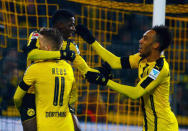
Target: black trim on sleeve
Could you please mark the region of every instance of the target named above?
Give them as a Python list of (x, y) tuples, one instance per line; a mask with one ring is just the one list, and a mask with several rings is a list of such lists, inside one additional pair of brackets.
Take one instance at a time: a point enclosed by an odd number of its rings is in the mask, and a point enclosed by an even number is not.
[(157, 115), (155, 109), (154, 102), (153, 95), (150, 95), (150, 99), (152, 111), (153, 111), (154, 119), (154, 128), (155, 126), (154, 131), (157, 131)]
[(144, 99), (145, 98), (141, 97), (141, 101), (142, 101), (141, 105), (144, 117), (145, 126), (144, 124), (145, 128), (145, 131), (147, 131), (148, 126), (147, 123), (147, 119), (145, 107), (144, 103)]
[(163, 58), (159, 58), (156, 62), (156, 64), (154, 68), (160, 71), (162, 68), (164, 64), (164, 59)]
[(22, 80), (19, 85), (19, 87), (25, 91), (27, 91), (30, 87), (30, 85), (28, 85)]
[(131, 68), (129, 60), (129, 57), (125, 56), (124, 56), (122, 57), (121, 58), (121, 63), (122, 69), (130, 69)]
[(27, 56), (29, 52), (33, 50), (33, 49), (37, 49), (36, 45), (37, 41), (37, 39), (32, 39), (29, 46), (25, 45), (22, 49), (24, 54)]
[(141, 87), (145, 89), (153, 80), (152, 78), (148, 77), (140, 84)]
[[(161, 70), (164, 64), (164, 62), (163, 58), (159, 58), (156, 62), (156, 65), (153, 67), (159, 71)], [(154, 80), (148, 76), (140, 85), (141, 87), (145, 89), (145, 88)]]
[(70, 46), (71, 40), (69, 38), (67, 41), (66, 49), (64, 50), (68, 50), (66, 51), (70, 50)]

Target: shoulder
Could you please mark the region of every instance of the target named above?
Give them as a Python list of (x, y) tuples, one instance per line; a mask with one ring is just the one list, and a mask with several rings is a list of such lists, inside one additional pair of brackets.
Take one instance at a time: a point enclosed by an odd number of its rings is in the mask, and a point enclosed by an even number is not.
[(37, 64), (33, 63), (34, 64), (29, 65), (26, 70), (24, 74), (25, 75), (30, 75), (35, 73), (38, 67), (37, 68)]
[(156, 62), (156, 64), (154, 68), (157, 69), (157, 70), (165, 75), (168, 75), (169, 73), (169, 65), (165, 58), (163, 57), (159, 58)]
[(58, 60), (58, 62), (61, 66), (64, 65), (64, 67), (72, 68), (71, 63), (70, 65), (67, 61), (63, 60)]
[(76, 44), (74, 40), (69, 39), (67, 42), (67, 44), (71, 45), (70, 46), (70, 49), (73, 50), (78, 54), (80, 54), (80, 50), (79, 49), (78, 44)]

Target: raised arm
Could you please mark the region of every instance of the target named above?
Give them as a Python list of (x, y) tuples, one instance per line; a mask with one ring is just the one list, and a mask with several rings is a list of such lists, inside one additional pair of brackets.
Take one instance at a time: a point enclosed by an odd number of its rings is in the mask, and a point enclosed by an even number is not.
[(102, 59), (108, 63), (113, 69), (120, 69), (121, 67), (121, 62), (120, 60), (121, 58), (115, 55), (100, 45), (95, 39), (91, 33), (87, 28), (88, 27), (86, 27), (82, 25), (77, 25), (76, 28), (76, 33), (82, 37), (86, 42), (92, 46), (92, 47)]
[(119, 57), (115, 55), (103, 47), (95, 40), (91, 45), (92, 47), (103, 60), (110, 64), (110, 66), (114, 69), (121, 69), (121, 57)]

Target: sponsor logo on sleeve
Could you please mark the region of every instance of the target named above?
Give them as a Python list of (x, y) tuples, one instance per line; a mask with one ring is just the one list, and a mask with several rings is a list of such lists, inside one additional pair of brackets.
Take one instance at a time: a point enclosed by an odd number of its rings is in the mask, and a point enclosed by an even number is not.
[(80, 53), (79, 49), (77, 45), (75, 45), (76, 47), (77, 53), (80, 54)]
[(154, 80), (157, 78), (160, 72), (161, 71), (157, 71), (159, 70), (153, 68), (149, 74), (149, 77), (153, 79)]

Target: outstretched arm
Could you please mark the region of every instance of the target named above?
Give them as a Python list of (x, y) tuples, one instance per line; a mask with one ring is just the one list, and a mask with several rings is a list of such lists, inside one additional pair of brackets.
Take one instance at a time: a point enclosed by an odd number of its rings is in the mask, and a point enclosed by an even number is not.
[(141, 79), (140, 81), (136, 86), (136, 87), (120, 84), (106, 78), (105, 75), (99, 73), (89, 72), (86, 74), (86, 78), (89, 82), (102, 85), (105, 85), (118, 92), (128, 96), (129, 97), (133, 99), (136, 99), (140, 97), (149, 92), (159, 85), (164, 79), (167, 79), (168, 75), (168, 73), (167, 75), (168, 70), (164, 68), (162, 70), (158, 70), (154, 68), (153, 68), (149, 74), (149, 75)]
[(40, 44), (39, 46), (38, 35), (40, 35), (36, 32), (32, 32), (29, 37), (29, 41), (27, 45), (28, 46), (23, 48), (24, 52), (27, 56), (27, 60), (35, 61), (38, 60), (46, 60), (57, 59), (61, 59), (73, 61), (75, 58), (75, 52), (71, 50), (67, 49), (62, 50), (58, 51), (51, 51), (39, 50)]
[(83, 77), (84, 76), (85, 78), (85, 74), (89, 71), (94, 72), (100, 72), (97, 70), (89, 67), (86, 62), (80, 55), (76, 54), (76, 57), (74, 61), (73, 62), (73, 66), (79, 70)]
[(102, 59), (108, 63), (113, 69), (117, 69), (121, 68), (121, 60), (120, 60), (121, 58), (115, 55), (100, 45), (95, 39), (89, 30), (83, 25), (77, 25), (76, 28), (76, 33), (82, 37), (87, 43), (92, 45), (93, 49), (97, 52), (98, 55), (102, 57)]
[(61, 53), (60, 55), (60, 51), (48, 51), (36, 49), (31, 50), (28, 54), (27, 59), (32, 61), (39, 60), (45, 60), (56, 59), (60, 59)]
[(121, 65), (121, 58), (115, 55), (103, 47), (96, 41), (94, 41), (91, 45), (92, 47), (103, 60), (110, 64), (110, 66), (114, 69), (118, 69), (122, 68)]

